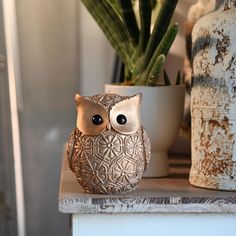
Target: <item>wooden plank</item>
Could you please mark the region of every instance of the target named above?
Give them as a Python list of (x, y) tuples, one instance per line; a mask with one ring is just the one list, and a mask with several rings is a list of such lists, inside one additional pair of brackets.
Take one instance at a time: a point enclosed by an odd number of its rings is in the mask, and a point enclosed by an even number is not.
[(188, 177), (190, 166), (190, 158), (176, 157), (170, 159), (171, 172), (170, 176), (163, 178), (143, 178), (135, 191), (124, 194), (105, 195), (99, 194), (89, 194), (85, 193), (77, 182), (76, 178), (69, 168), (65, 157), (62, 166), (59, 199), (59, 211), (65, 213), (95, 214), (98, 213), (148, 213), (160, 212), (177, 213), (179, 212), (184, 213), (236, 213), (236, 192), (217, 191), (198, 188), (191, 186), (188, 181)]

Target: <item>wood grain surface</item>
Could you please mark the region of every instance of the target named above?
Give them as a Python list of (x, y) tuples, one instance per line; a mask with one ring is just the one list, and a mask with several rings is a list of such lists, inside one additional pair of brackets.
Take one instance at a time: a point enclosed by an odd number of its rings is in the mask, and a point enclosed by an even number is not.
[(188, 179), (190, 167), (190, 157), (175, 156), (170, 158), (170, 176), (163, 178), (143, 178), (135, 191), (124, 194), (107, 195), (97, 194), (90, 194), (84, 193), (71, 170), (69, 169), (67, 161), (64, 157), (62, 164), (60, 187), (59, 194), (59, 211), (63, 213), (78, 213), (82, 214), (111, 213), (167, 213), (236, 213), (236, 192), (207, 190), (208, 189), (197, 188), (190, 185)]

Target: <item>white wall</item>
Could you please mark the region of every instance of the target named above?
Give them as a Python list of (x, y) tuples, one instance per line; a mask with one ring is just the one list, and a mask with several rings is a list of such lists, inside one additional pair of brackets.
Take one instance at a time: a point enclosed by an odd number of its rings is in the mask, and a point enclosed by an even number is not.
[(18, 24), (20, 56), (21, 66), (22, 90), (17, 92), (22, 93), (23, 103), (23, 107), (20, 113), (20, 124), (22, 148), (22, 157), (24, 184), (26, 215), (26, 227), (27, 235), (31, 236), (54, 235), (69, 235), (69, 216), (58, 213), (58, 204), (57, 200), (60, 177), (60, 167), (64, 144), (69, 134), (75, 126), (75, 110), (74, 95), (78, 89), (78, 52), (78, 0), (16, 0), (16, 5)]
[(79, 19), (78, 23), (79, 31), (79, 69), (80, 87), (79, 92), (84, 95), (92, 95), (104, 92), (104, 83), (110, 83), (112, 78), (112, 71), (114, 59), (114, 51), (110, 45), (108, 41), (101, 30), (81, 2), (80, 1), (79, 8)]
[(174, 14), (172, 20), (173, 23), (176, 22), (178, 23), (179, 27), (178, 33), (174, 43), (171, 48), (170, 53), (167, 59), (166, 65), (165, 66), (167, 70), (169, 76), (174, 83), (177, 76), (178, 70), (181, 70), (182, 73), (183, 65), (183, 61), (185, 54), (186, 56), (185, 39), (185, 24), (184, 24), (187, 18), (187, 14), (189, 7), (197, 0), (182, 0), (178, 2), (178, 3)]

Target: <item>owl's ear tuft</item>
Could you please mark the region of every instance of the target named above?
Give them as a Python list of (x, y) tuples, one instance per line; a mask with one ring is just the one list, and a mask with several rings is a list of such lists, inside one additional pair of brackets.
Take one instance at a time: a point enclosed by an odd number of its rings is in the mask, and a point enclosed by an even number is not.
[(75, 96), (75, 100), (77, 107), (82, 99), (82, 97), (78, 94), (76, 94)]
[(142, 93), (138, 93), (132, 97), (137, 99), (139, 104), (141, 103), (142, 99)]

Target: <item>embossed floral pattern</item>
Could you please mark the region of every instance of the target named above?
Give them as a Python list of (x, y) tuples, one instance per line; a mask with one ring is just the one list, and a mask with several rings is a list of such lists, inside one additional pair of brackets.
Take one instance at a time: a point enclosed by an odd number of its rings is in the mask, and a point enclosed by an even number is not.
[(117, 161), (112, 170), (112, 175), (114, 176), (113, 178), (117, 180), (119, 182), (124, 182), (129, 183), (131, 179), (135, 177), (136, 173), (136, 165), (133, 161), (126, 158), (118, 161)]
[(92, 186), (96, 186), (99, 184), (104, 184), (104, 182), (106, 179), (106, 166), (105, 166), (101, 163), (96, 162), (88, 160), (84, 162), (83, 167), (81, 172), (81, 176), (86, 177), (84, 178), (86, 182), (91, 183), (94, 185)]
[(131, 156), (129, 157), (133, 157), (137, 156), (142, 155), (143, 151), (143, 143), (142, 136), (138, 136), (132, 135), (127, 138), (126, 137), (125, 144), (127, 146), (126, 151), (127, 155)]
[(123, 140), (119, 134), (112, 132), (113, 133), (109, 132), (110, 133), (102, 133), (97, 139), (95, 146), (96, 149), (98, 154), (103, 157), (105, 157), (111, 159), (112, 159), (120, 155), (120, 153), (122, 153), (123, 144)]
[[(128, 139), (126, 135), (119, 134), (111, 130), (103, 133), (101, 135), (97, 136), (82, 135), (76, 136), (76, 140), (73, 139), (74, 131), (68, 142), (68, 151), (72, 144), (74, 144), (73, 149), (73, 153), (71, 161), (71, 165), (77, 177), (78, 181), (86, 192), (95, 193), (105, 193), (126, 192), (134, 189), (141, 178), (145, 167), (150, 157), (150, 144), (149, 140), (142, 129), (133, 134)], [(145, 151), (142, 151), (143, 139), (144, 136), (146, 143)], [(131, 151), (126, 151), (131, 148)]]
[(76, 151), (76, 155), (74, 156), (80, 156), (81, 159), (86, 159), (87, 161), (88, 157), (91, 157), (93, 152), (92, 153), (92, 148), (93, 144), (92, 140), (87, 138), (86, 136), (83, 136), (76, 142), (74, 147)]

